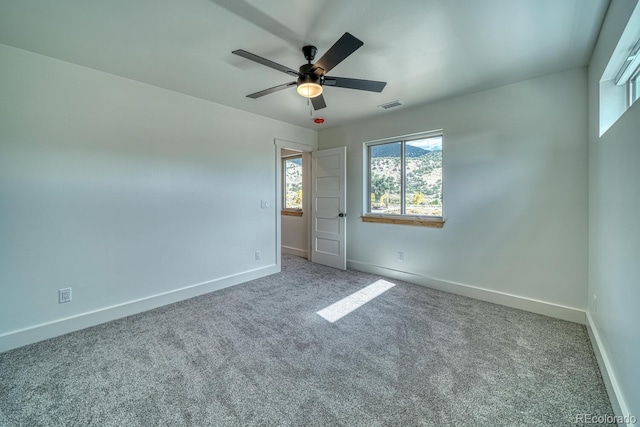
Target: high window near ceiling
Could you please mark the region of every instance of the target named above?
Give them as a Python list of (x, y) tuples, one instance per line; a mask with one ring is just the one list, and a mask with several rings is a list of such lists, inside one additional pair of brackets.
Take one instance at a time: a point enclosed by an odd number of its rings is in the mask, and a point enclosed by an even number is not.
[(442, 164), (443, 132), (440, 130), (424, 133), (365, 143), (365, 154), (367, 161), (367, 169), (364, 188), (366, 192), (363, 220), (367, 222), (376, 222), (443, 227), (443, 169)]
[[(640, 63), (636, 69), (635, 69), (634, 73), (630, 79), (628, 85), (629, 95), (629, 106), (640, 98)], [(640, 59), (640, 53), (639, 56)]]
[(600, 131), (598, 135), (602, 136), (640, 97), (640, 3), (635, 8), (612, 54), (600, 80), (599, 101), (599, 123)]
[(638, 39), (630, 50), (620, 69), (616, 75), (615, 80), (615, 85), (625, 85), (627, 89), (627, 108), (631, 106), (639, 97), (638, 80), (640, 73), (640, 39)]

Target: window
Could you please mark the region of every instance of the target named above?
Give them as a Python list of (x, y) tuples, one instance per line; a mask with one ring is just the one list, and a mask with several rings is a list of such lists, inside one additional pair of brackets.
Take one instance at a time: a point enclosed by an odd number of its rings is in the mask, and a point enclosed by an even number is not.
[(640, 96), (640, 65), (634, 72), (630, 79), (628, 84), (629, 86), (629, 106), (633, 104)]
[(282, 169), (283, 177), (282, 181), (283, 185), (283, 200), (282, 205), (284, 214), (302, 214), (303, 189), (302, 182), (303, 172), (301, 155), (295, 155), (282, 159)]
[(443, 200), (442, 149), (443, 131), (437, 131), (365, 144), (368, 169), (366, 186), (367, 192), (364, 220), (368, 222), (387, 222), (420, 225), (442, 226)]
[(599, 136), (602, 137), (623, 115), (640, 96), (638, 87), (640, 83), (638, 75), (640, 68), (640, 3), (634, 9), (611, 54), (599, 82)]
[(626, 84), (627, 88), (627, 107), (630, 107), (639, 96), (638, 82), (640, 71), (640, 38), (638, 40), (630, 51), (622, 66), (615, 77), (615, 81), (616, 85), (622, 85)]

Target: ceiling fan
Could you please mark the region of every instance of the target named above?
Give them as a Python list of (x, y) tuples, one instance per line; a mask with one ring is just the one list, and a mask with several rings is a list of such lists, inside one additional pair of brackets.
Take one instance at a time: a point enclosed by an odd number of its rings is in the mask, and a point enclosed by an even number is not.
[(244, 50), (236, 50), (232, 53), (266, 66), (285, 73), (297, 78), (297, 80), (247, 95), (248, 98), (258, 98), (296, 85), (298, 94), (311, 100), (314, 109), (318, 110), (327, 107), (322, 93), (324, 86), (330, 86), (376, 92), (381, 92), (385, 86), (386, 82), (338, 77), (329, 76), (325, 74), (362, 46), (364, 43), (352, 35), (346, 32), (316, 63), (312, 64), (318, 49), (311, 45), (303, 46), (302, 51), (304, 56), (308, 63), (300, 66), (298, 71), (279, 64), (251, 53)]

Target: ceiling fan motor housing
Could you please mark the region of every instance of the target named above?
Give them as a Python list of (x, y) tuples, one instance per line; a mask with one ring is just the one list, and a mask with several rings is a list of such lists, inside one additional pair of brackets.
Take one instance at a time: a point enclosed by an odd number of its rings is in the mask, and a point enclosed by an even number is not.
[(303, 70), (306, 66), (307, 65), (300, 67), (300, 75), (297, 80), (297, 86), (308, 83), (313, 83), (318, 85), (322, 85), (322, 79), (321, 77), (309, 72), (307, 69), (307, 71), (303, 71)]
[(303, 82), (313, 82), (319, 84), (320, 84), (320, 81), (321, 77), (315, 74), (311, 69), (315, 66), (312, 64), (305, 64), (299, 67), (299, 76), (300, 74), (299, 80), (304, 77), (305, 81)]

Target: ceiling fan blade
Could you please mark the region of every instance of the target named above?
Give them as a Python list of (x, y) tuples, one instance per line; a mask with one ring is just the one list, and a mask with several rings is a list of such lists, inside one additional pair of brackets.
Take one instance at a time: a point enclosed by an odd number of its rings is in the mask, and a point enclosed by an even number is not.
[(347, 32), (313, 65), (312, 72), (319, 76), (324, 75), (350, 55), (363, 45), (364, 43), (349, 33)]
[(324, 98), (322, 94), (318, 96), (313, 98), (311, 98), (311, 100), (314, 110), (317, 110), (322, 109), (326, 107), (326, 104)]
[(289, 87), (296, 86), (297, 84), (295, 81), (291, 82), (280, 85), (267, 89), (248, 95), (247, 96), (248, 98), (252, 98), (254, 99), (285, 89)]
[(381, 92), (387, 84), (386, 82), (376, 81), (357, 79), (338, 77), (326, 76), (323, 83), (324, 86), (330, 86), (353, 89), (375, 92)]
[(256, 55), (246, 51), (240, 49), (232, 52), (232, 53), (250, 60), (266, 66), (279, 71), (286, 73), (295, 77), (299, 77), (299, 73), (295, 70)]

